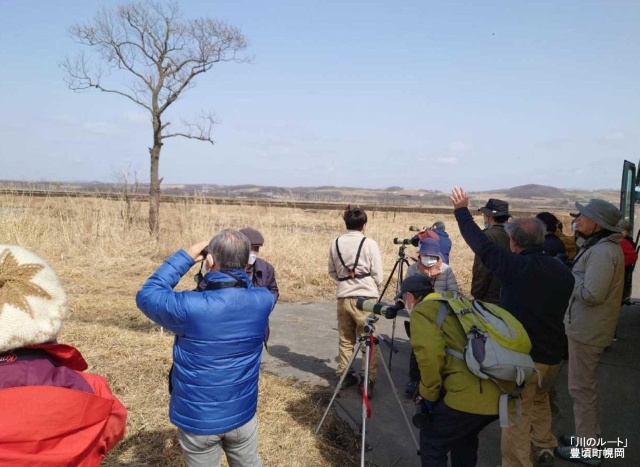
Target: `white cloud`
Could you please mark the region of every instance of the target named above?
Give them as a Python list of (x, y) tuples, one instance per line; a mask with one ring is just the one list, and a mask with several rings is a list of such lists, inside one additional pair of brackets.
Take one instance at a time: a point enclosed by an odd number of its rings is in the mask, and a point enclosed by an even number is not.
[(449, 151), (452, 153), (463, 153), (467, 152), (471, 149), (472, 145), (459, 141), (454, 141), (449, 144)]
[(432, 162), (437, 164), (444, 165), (456, 165), (459, 163), (459, 159), (457, 157), (453, 156), (441, 156), (443, 157), (439, 157), (432, 159)]
[(65, 125), (75, 125), (78, 121), (72, 116), (69, 114), (63, 113), (61, 114), (57, 114), (52, 117), (52, 120), (56, 123), (62, 124)]
[(616, 131), (618, 132), (612, 132), (604, 136), (605, 141), (606, 140), (613, 141), (623, 141), (626, 137), (625, 133), (621, 131)]
[(123, 113), (121, 120), (122, 122), (133, 125), (148, 125), (151, 121), (150, 114), (146, 112), (140, 111), (128, 111)]
[(99, 135), (112, 135), (118, 132), (118, 126), (112, 123), (102, 122), (93, 122), (89, 121), (82, 124), (81, 129), (88, 132)]

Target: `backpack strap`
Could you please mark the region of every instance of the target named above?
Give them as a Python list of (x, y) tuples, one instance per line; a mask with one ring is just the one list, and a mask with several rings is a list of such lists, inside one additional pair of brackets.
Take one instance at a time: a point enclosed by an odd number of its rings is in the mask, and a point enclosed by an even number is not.
[[(500, 395), (499, 402), (499, 419), (501, 428), (509, 428), (509, 419), (508, 400), (512, 397), (508, 394), (504, 393)], [(516, 402), (516, 420), (520, 420), (522, 413), (522, 400), (520, 396), (514, 398)]]
[(366, 241), (366, 237), (364, 237), (361, 241), (358, 248), (356, 255), (355, 262), (354, 261), (353, 272), (356, 269), (358, 264), (360, 255), (363, 247), (364, 242)]
[[(441, 301), (439, 309), (437, 314), (436, 321), (438, 328), (441, 329), (449, 310), (449, 307), (447, 301)], [(462, 353), (450, 348), (451, 347), (445, 347), (445, 353), (464, 361), (464, 356)]]
[(443, 301), (442, 301), (439, 308), (436, 321), (437, 322), (437, 326), (441, 329), (449, 309), (447, 302)]
[(345, 269), (349, 269), (346, 265), (341, 254), (338, 242), (339, 238), (340, 237), (336, 238), (335, 243), (337, 254), (338, 257), (340, 262)]
[(360, 243), (356, 255), (354, 264), (352, 268), (347, 267), (344, 261), (339, 248), (338, 241), (339, 237), (335, 240), (336, 250), (340, 262), (344, 268), (348, 270), (349, 276), (341, 278), (338, 278), (338, 281), (346, 281), (352, 279), (360, 279), (365, 278), (371, 276), (371, 273), (356, 274), (356, 268), (357, 268), (363, 245), (367, 238), (365, 236)]

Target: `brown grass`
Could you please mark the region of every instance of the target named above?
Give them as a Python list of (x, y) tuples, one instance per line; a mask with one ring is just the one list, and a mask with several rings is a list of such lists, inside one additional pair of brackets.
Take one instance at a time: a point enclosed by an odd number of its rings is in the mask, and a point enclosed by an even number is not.
[[(175, 250), (209, 238), (221, 228), (240, 228), (249, 225), (260, 230), (267, 241), (260, 254), (275, 266), (282, 301), (304, 302), (333, 299), (335, 285), (327, 275), (327, 253), (331, 240), (344, 230), (339, 211), (306, 212), (293, 208), (233, 207), (205, 205), (195, 199), (182, 205), (162, 205), (161, 241), (150, 239), (146, 226), (146, 205), (132, 204), (132, 222), (126, 220), (124, 203), (94, 199), (64, 199), (0, 196), (0, 243), (18, 244), (33, 250), (47, 260), (58, 273), (69, 295), (71, 315), (59, 339), (77, 346), (90, 364), (90, 371), (106, 375), (114, 392), (129, 409), (127, 438), (107, 457), (106, 466), (130, 465), (178, 466), (182, 464), (173, 426), (168, 421), (167, 373), (171, 362), (172, 337), (153, 324), (137, 310), (134, 299), (135, 293), (147, 277)], [(260, 384), (259, 414), (260, 426), (260, 453), (266, 466), (287, 466), (352, 465), (358, 455), (352, 440), (339, 421), (333, 420), (325, 437), (315, 437), (313, 430), (328, 400), (319, 390), (263, 373)], [(393, 237), (409, 237), (408, 225), (431, 224), (436, 218), (417, 218), (413, 215), (371, 212), (366, 235), (378, 241), (383, 255), (385, 274), (389, 274), (399, 248), (392, 243)], [(469, 289), (472, 254), (463, 243), (452, 216), (442, 216), (454, 243), (451, 264), (463, 289)], [(179, 289), (193, 288), (193, 269), (181, 282)]]

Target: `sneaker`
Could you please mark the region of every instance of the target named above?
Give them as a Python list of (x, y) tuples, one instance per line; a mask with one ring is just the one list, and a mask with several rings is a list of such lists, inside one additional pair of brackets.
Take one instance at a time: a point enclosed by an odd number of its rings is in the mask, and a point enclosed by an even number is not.
[(547, 448), (543, 448), (538, 451), (535, 462), (536, 467), (552, 467), (554, 463), (555, 457), (552, 450)]
[(359, 379), (352, 373), (348, 373), (342, 383), (341, 389), (345, 389), (355, 385), (359, 383)]
[[(369, 381), (367, 393), (367, 397), (370, 401), (373, 397), (374, 393), (374, 384), (376, 384), (372, 381)], [(362, 384), (359, 387), (359, 391), (361, 395), (362, 393), (364, 384)]]
[(565, 446), (577, 446), (577, 436), (575, 435), (561, 435), (558, 439), (559, 443), (560, 443)]
[(406, 383), (405, 388), (405, 393), (407, 397), (412, 398), (415, 396), (418, 390), (419, 383), (420, 382), (411, 380)]
[(598, 466), (602, 464), (602, 459), (599, 457), (583, 457), (581, 449), (577, 447), (567, 446), (560, 446), (555, 449), (555, 455), (559, 458), (567, 461), (574, 462), (579, 462), (586, 465), (594, 466)]

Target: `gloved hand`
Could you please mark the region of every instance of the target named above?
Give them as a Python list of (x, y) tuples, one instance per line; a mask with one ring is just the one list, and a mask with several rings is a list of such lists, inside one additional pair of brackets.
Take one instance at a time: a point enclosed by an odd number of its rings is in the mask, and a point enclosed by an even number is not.
[(420, 397), (420, 399), (419, 403), (421, 403), (423, 408), (426, 412), (430, 413), (432, 412), (434, 408), (436, 403)]
[(419, 395), (416, 399), (416, 407), (415, 412), (412, 418), (413, 425), (420, 429), (426, 429), (430, 423), (430, 419), (431, 413), (435, 405), (435, 403), (422, 398)]

